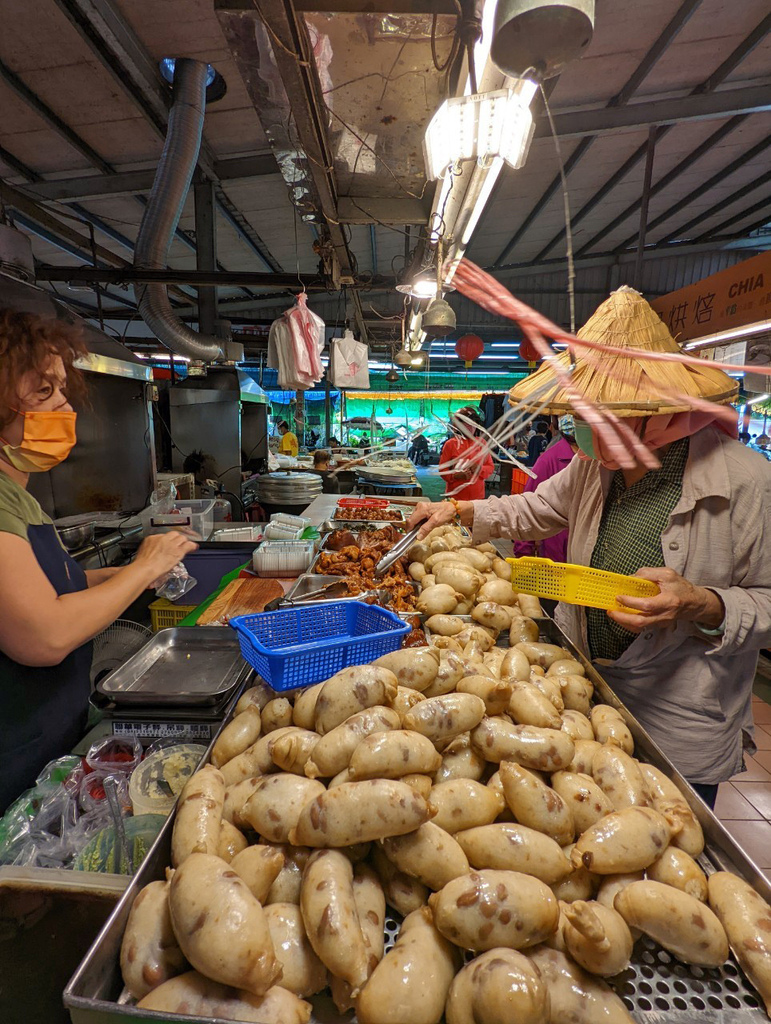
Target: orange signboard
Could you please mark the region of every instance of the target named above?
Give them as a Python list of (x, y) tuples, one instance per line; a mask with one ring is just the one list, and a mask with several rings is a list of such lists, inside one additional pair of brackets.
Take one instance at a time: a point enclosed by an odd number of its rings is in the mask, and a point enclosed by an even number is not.
[(678, 342), (684, 342), (771, 318), (771, 251), (767, 251), (703, 279), (694, 284), (657, 298), (650, 303)]

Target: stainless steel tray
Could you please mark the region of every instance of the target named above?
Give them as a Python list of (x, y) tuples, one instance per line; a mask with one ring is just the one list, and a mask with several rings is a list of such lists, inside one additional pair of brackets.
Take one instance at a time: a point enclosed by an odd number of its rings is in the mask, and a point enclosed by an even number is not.
[(250, 669), (241, 656), (237, 636), (230, 627), (215, 627), (203, 629), (198, 627), (178, 627), (161, 630), (136, 654), (97, 684), (97, 691), (105, 698), (117, 704), (168, 705), (206, 705), (215, 703), (241, 681)]
[(336, 582), (344, 581), (344, 577), (340, 576), (332, 575), (315, 574), (310, 571), (315, 564), (316, 558), (314, 560), (309, 568), (309, 572), (299, 576), (286, 595), (286, 600), (300, 600), (315, 594), (326, 585)]
[[(754, 990), (749, 984), (732, 956), (721, 968), (713, 970), (682, 964), (646, 937), (636, 943), (631, 966), (609, 981), (639, 1024), (760, 1024), (768, 1019)], [(129, 1003), (120, 977), (119, 958), (120, 945), (130, 909), (138, 892), (151, 881), (164, 878), (170, 859), (170, 845), (175, 811), (170, 817), (140, 869), (65, 990), (63, 999), (75, 1024), (144, 1024), (149, 1021), (229, 1024), (220, 1019), (161, 1014), (137, 1009)], [(700, 862), (706, 872), (722, 869), (732, 870), (752, 884), (765, 899), (771, 902), (771, 884), (747, 855), (738, 848), (731, 837), (598, 674), (550, 618), (539, 620), (543, 640), (565, 646), (584, 666), (602, 701), (618, 708), (635, 737), (636, 755), (663, 770), (683, 793), (703, 827), (707, 845)], [(310, 1024), (355, 1024), (355, 1016), (338, 1014), (329, 998), (323, 995), (311, 998), (314, 1010)], [(389, 911), (385, 923), (386, 950), (391, 948), (398, 934), (400, 918)]]

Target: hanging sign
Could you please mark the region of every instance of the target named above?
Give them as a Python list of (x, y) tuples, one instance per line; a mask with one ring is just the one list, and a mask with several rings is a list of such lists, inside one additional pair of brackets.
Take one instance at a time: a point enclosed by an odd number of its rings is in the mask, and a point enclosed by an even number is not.
[(675, 339), (680, 343), (765, 320), (771, 319), (771, 251), (767, 251), (703, 279), (691, 285), (655, 299), (650, 304), (667, 326)]

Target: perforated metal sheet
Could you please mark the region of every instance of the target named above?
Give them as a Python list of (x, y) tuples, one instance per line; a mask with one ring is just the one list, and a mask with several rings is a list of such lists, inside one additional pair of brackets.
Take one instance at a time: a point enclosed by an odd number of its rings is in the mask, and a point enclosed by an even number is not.
[[(759, 999), (732, 958), (720, 969), (707, 969), (683, 964), (644, 935), (635, 945), (632, 962), (628, 968), (609, 982), (639, 1024), (753, 1024), (768, 1021)], [(391, 949), (398, 935), (401, 919), (388, 913), (385, 923), (385, 951)], [(474, 954), (468, 952), (465, 961), (473, 959)]]

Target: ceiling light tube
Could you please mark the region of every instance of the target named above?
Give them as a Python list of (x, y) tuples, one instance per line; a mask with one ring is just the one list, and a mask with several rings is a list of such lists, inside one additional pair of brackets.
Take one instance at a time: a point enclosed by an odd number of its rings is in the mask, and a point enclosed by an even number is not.
[(524, 164), (534, 130), (534, 124), (529, 105), (537, 88), (536, 83), (526, 79), (519, 79), (509, 88), (481, 94), (451, 98), (444, 102), (429, 123), (424, 140), (424, 154), (428, 179), (434, 180), (443, 176), (451, 165), (458, 161), (475, 159), (483, 166), (489, 166), (491, 160), (499, 156), (515, 169)]
[(771, 331), (771, 319), (731, 329), (688, 342), (683, 346), (684, 350), (691, 350), (712, 347), (723, 344), (725, 342), (764, 332)]

